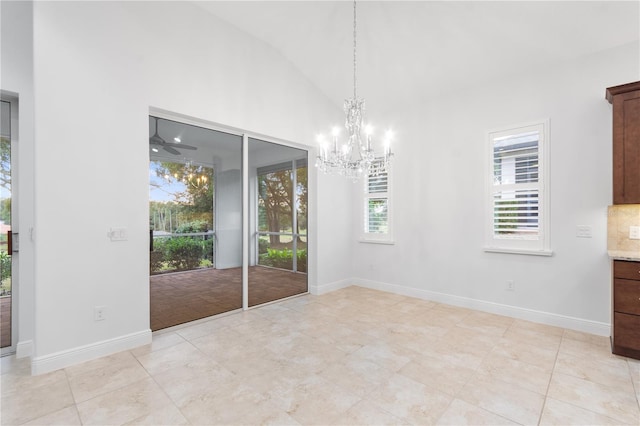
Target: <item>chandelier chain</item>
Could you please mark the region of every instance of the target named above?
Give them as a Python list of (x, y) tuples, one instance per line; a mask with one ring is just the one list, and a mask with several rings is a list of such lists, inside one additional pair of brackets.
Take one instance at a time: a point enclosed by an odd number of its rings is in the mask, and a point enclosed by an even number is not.
[(357, 44), (357, 30), (356, 7), (356, 0), (354, 0), (353, 5), (353, 75), (354, 95), (354, 99), (357, 99), (357, 93), (356, 89), (357, 85)]

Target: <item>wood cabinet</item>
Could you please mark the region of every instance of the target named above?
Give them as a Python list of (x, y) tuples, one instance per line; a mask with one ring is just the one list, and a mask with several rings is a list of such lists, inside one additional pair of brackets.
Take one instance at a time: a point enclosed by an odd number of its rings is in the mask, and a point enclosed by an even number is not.
[(606, 89), (606, 98), (613, 106), (613, 204), (640, 204), (640, 81), (628, 84), (612, 87)]
[(640, 359), (640, 262), (613, 260), (613, 299), (612, 343), (613, 353), (629, 357)]

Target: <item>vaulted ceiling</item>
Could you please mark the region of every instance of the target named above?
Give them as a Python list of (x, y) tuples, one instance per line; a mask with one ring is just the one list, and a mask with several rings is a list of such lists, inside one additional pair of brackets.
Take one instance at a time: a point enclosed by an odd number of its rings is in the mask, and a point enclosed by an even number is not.
[[(500, 79), (533, 69), (543, 69), (547, 65), (636, 41), (640, 36), (640, 10), (638, 1), (535, 1), (469, 2), (447, 1), (360, 1), (357, 6), (358, 24), (358, 94), (378, 111), (399, 108), (417, 99)], [(274, 47), (338, 106), (353, 93), (352, 66), (352, 40), (353, 6), (351, 1), (212, 1), (196, 2), (198, 6)]]

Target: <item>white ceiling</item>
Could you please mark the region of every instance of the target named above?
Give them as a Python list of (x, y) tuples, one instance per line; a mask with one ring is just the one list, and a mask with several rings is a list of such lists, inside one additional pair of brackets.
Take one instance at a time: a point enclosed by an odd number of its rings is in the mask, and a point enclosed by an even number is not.
[[(517, 1), (488, 2), (424, 1), (359, 1), (358, 6), (358, 95), (366, 99), (370, 112), (374, 106), (377, 111), (401, 108), (410, 101), (451, 90), (464, 88), (550, 64), (632, 42), (640, 38), (640, 10), (638, 1), (568, 1), (529, 2)], [(195, 4), (274, 47), (337, 105), (352, 94), (352, 3), (348, 1), (208, 1)]]

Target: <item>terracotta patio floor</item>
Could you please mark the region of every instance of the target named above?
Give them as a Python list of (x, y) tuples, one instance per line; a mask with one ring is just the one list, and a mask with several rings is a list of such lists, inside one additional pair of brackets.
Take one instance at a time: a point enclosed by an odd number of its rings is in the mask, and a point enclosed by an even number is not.
[[(211, 269), (156, 275), (150, 277), (151, 329), (154, 331), (237, 309), (242, 308), (242, 268), (232, 268), (223, 270)], [(307, 274), (255, 266), (249, 268), (249, 307), (307, 292)]]
[(0, 297), (0, 347), (6, 347), (11, 345), (11, 305), (12, 297)]

